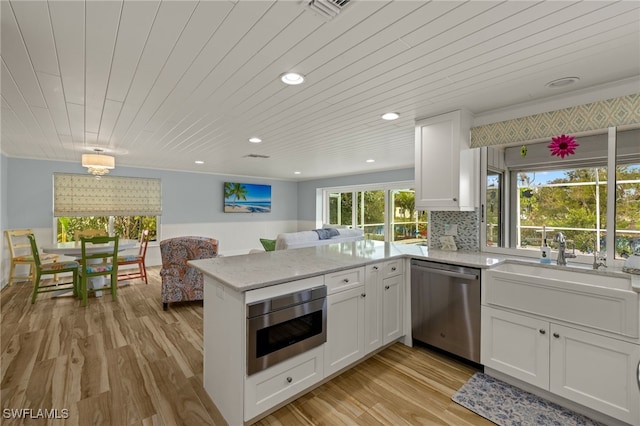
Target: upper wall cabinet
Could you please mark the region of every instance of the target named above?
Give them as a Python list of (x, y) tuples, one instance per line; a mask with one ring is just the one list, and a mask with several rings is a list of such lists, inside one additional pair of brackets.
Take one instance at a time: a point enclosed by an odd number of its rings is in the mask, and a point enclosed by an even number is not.
[(470, 148), (469, 142), (472, 117), (470, 112), (459, 110), (422, 120), (416, 121), (415, 152), (415, 204), (417, 210), (472, 211), (478, 205), (476, 188), (478, 180), (476, 176), (479, 165), (479, 157), (478, 150)]

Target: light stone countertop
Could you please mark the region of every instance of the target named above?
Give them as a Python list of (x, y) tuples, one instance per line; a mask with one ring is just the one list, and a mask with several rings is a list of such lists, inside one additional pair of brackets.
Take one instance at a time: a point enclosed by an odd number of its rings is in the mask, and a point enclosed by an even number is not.
[(205, 274), (241, 292), (309, 277), (356, 267), (400, 257), (408, 257), (481, 268), (491, 267), (503, 262), (505, 258), (492, 254), (477, 252), (430, 250), (425, 246), (410, 244), (397, 244), (378, 241), (365, 240), (354, 242), (342, 243), (305, 248), (256, 253), (244, 255), (189, 261), (189, 264), (197, 268)]
[(415, 244), (387, 243), (379, 241), (365, 240), (354, 242), (343, 243), (296, 249), (272, 251), (244, 255), (189, 261), (189, 263), (214, 279), (229, 286), (235, 290), (241, 292), (314, 276), (352, 268), (400, 257), (406, 257), (479, 268), (491, 268), (507, 261), (538, 265), (547, 268), (559, 268), (587, 272), (604, 276), (630, 277), (632, 290), (640, 293), (640, 275), (634, 275), (622, 272), (621, 268), (610, 267), (597, 270), (590, 269), (590, 265), (574, 264), (569, 266), (541, 265), (535, 258), (523, 258), (478, 252), (430, 250), (425, 246)]

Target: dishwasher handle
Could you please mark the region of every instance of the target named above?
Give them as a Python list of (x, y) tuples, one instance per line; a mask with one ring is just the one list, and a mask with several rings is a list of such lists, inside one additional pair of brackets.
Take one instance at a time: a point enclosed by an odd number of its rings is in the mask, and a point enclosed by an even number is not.
[(431, 268), (415, 264), (412, 264), (412, 269), (417, 269), (426, 272), (457, 278), (471, 280), (479, 280), (478, 274), (472, 273), (462, 273), (449, 271), (441, 269)]

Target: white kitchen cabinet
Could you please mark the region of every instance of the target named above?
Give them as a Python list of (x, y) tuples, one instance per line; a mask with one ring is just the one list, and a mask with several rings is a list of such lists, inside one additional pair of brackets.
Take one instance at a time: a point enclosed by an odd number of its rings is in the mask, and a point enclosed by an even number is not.
[(403, 328), (404, 312), (403, 308), (404, 304), (404, 275), (396, 275), (389, 278), (385, 278), (382, 283), (382, 315), (383, 339), (382, 344), (385, 345), (392, 342), (398, 338), (404, 335)]
[(397, 259), (367, 266), (365, 274), (365, 295), (365, 352), (368, 353), (401, 337), (404, 333), (403, 324), (404, 288), (403, 259)]
[(255, 374), (247, 377), (245, 387), (244, 419), (250, 419), (297, 394), (323, 379), (324, 375), (323, 347), (319, 346)]
[(640, 358), (640, 345), (557, 324), (542, 319), (482, 306), (482, 362), (485, 366), (506, 374), (630, 424), (640, 424), (640, 398), (638, 365)]
[(556, 394), (631, 424), (640, 425), (640, 363), (640, 346), (619, 340), (552, 323), (550, 337), (551, 342), (550, 361), (550, 391)]
[(329, 291), (327, 298), (327, 341), (325, 345), (325, 363), (324, 370), (326, 376), (333, 374), (363, 357), (365, 353), (365, 297), (364, 268), (359, 268), (354, 270), (344, 271), (334, 274), (325, 276), (325, 282)]
[(468, 111), (459, 110), (416, 121), (415, 138), (415, 207), (419, 210), (435, 210), (472, 211), (478, 206), (475, 173), (479, 166), (479, 150), (470, 148), (470, 132), (472, 117)]
[(383, 310), (382, 303), (382, 296), (379, 289), (382, 283), (384, 271), (384, 263), (369, 265), (366, 267), (365, 278), (365, 347), (365, 353), (369, 353), (381, 347), (383, 343), (383, 335), (382, 314)]
[(483, 306), (481, 310), (481, 364), (516, 378), (544, 389), (549, 388), (549, 322), (525, 316)]

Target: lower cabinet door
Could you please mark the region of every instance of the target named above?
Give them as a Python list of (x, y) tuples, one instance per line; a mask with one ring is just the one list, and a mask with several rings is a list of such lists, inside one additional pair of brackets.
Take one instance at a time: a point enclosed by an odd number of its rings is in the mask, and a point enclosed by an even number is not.
[(544, 389), (548, 389), (549, 385), (549, 322), (482, 306), (481, 327), (481, 364), (514, 377)]
[(640, 365), (640, 346), (626, 342), (563, 326), (552, 324), (551, 335), (551, 362), (550, 391), (630, 424), (640, 425)]
[(247, 377), (245, 384), (245, 395), (244, 418), (246, 422), (323, 379), (324, 357), (324, 346), (322, 345)]
[(331, 294), (327, 297), (327, 341), (325, 345), (325, 375), (333, 374), (364, 356), (365, 342), (364, 326), (365, 316), (365, 289), (363, 285), (355, 288), (337, 293)]
[(382, 321), (383, 317), (382, 312), (382, 303), (380, 291), (380, 284), (382, 276), (382, 265), (372, 265), (366, 270), (365, 295), (365, 353), (369, 353), (381, 347), (383, 343), (383, 338)]
[(404, 309), (403, 311), (404, 299), (404, 275), (397, 275), (390, 278), (385, 278), (382, 282), (382, 291), (381, 291), (383, 302), (382, 314), (383, 320), (383, 344), (385, 345), (404, 335), (403, 331)]

